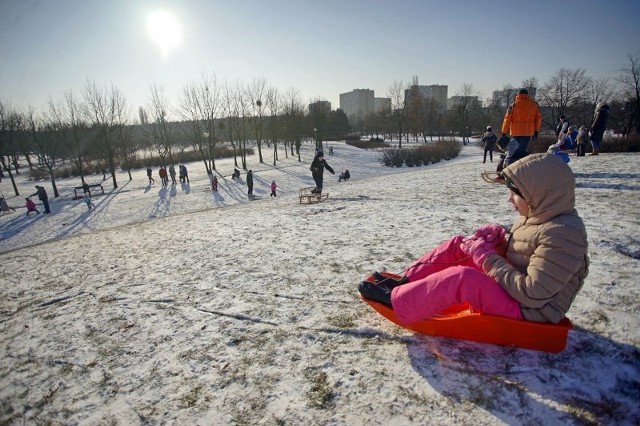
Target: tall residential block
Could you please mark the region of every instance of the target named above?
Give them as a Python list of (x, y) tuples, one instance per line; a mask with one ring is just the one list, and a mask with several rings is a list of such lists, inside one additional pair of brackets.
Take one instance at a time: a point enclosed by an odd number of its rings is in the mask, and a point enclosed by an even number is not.
[(354, 89), (353, 91), (346, 93), (340, 94), (340, 107), (345, 113), (352, 123), (363, 119), (368, 115), (375, 112), (374, 95), (374, 91), (369, 89)]
[(405, 90), (405, 104), (409, 104), (411, 99), (412, 93), (418, 93), (422, 98), (427, 99), (431, 99), (435, 100), (437, 106), (442, 110), (447, 109), (448, 89), (448, 85), (417, 85)]

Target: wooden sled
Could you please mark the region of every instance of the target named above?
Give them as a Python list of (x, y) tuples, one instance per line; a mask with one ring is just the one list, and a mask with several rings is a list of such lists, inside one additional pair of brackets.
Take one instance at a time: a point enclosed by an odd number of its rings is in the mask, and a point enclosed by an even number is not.
[(315, 187), (309, 187), (307, 188), (303, 188), (299, 190), (299, 200), (300, 204), (313, 204), (318, 203), (324, 201), (328, 199), (329, 193), (324, 193), (317, 194), (315, 193), (311, 193), (311, 190), (315, 189)]
[(492, 171), (484, 171), (480, 173), (483, 180), (489, 183), (504, 183), (504, 179), (498, 172)]
[(573, 328), (571, 321), (566, 317), (558, 324), (541, 323), (521, 320), (517, 320), (474, 312), (468, 304), (453, 306), (442, 313), (439, 317), (420, 321), (409, 325), (402, 325), (392, 309), (380, 303), (360, 297), (380, 314), (397, 325), (421, 334), (493, 344), (556, 353), (563, 351), (566, 346), (569, 330)]

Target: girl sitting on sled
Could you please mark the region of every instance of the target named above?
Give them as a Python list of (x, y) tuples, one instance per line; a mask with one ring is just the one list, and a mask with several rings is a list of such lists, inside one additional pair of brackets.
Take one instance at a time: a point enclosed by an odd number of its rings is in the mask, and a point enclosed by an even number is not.
[(506, 167), (503, 172), (508, 192), (508, 201), (520, 215), (507, 238), (503, 227), (497, 224), (483, 225), (470, 237), (456, 236), (426, 254), (407, 269), (402, 277), (397, 279), (374, 273), (375, 283), (365, 281), (360, 284), (359, 291), (363, 297), (392, 307), (402, 324), (407, 325), (436, 316), (453, 305), (468, 303), (474, 311), (515, 319), (558, 324), (564, 317), (588, 273), (587, 238), (585, 227), (575, 208), (575, 178), (570, 168), (556, 155), (532, 154)]

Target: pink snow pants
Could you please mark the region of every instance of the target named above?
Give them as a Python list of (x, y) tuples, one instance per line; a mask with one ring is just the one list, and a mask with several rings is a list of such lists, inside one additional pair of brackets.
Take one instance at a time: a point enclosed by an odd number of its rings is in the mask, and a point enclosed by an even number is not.
[(406, 325), (435, 316), (451, 306), (467, 303), (477, 312), (516, 319), (523, 319), (518, 302), (507, 294), (494, 279), (490, 277), (474, 264), (473, 260), (459, 248), (465, 236), (456, 236), (426, 254), (408, 268), (406, 275), (410, 282), (393, 289), (392, 294), (393, 309), (401, 322)]

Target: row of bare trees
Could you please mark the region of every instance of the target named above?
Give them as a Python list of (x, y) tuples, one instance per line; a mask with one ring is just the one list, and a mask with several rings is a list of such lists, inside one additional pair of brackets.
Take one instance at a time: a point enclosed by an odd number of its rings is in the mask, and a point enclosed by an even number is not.
[[(203, 75), (199, 80), (187, 83), (179, 94), (176, 106), (172, 105), (162, 87), (151, 84), (147, 105), (138, 109), (138, 118), (134, 120), (123, 93), (115, 86), (102, 86), (88, 80), (79, 97), (68, 91), (59, 99), (50, 99), (44, 109), (38, 112), (30, 107), (25, 111), (19, 111), (0, 101), (0, 166), (8, 175), (18, 196), (13, 174), (20, 173), (21, 160), (30, 168), (45, 172), (51, 179), (54, 195), (58, 196), (54, 172), (64, 165), (72, 164), (84, 183), (87, 164), (100, 166), (105, 181), (110, 175), (114, 188), (118, 187), (116, 169), (123, 168), (131, 181), (130, 169), (143, 152), (155, 154), (163, 164), (175, 164), (177, 152), (194, 151), (203, 163), (207, 173), (214, 173), (217, 148), (222, 144), (231, 147), (236, 167), (247, 169), (247, 152), (255, 146), (261, 164), (265, 161), (264, 147), (272, 149), (273, 166), (279, 161), (279, 147), (286, 157), (297, 155), (299, 161), (302, 141), (314, 135), (318, 148), (324, 139), (347, 134), (350, 124), (342, 110), (331, 111), (327, 103), (315, 102), (308, 112), (295, 88), (283, 93), (262, 79), (255, 79), (250, 84), (221, 82), (213, 75)], [(361, 122), (352, 124), (354, 128), (385, 139), (405, 140), (423, 138), (423, 142), (455, 133), (464, 137), (482, 131), (488, 124), (499, 130), (507, 104), (512, 102), (517, 89), (510, 85), (502, 87), (503, 98), (493, 98), (483, 107), (472, 84), (465, 83), (456, 94), (455, 108), (445, 110), (432, 99), (426, 99), (417, 92), (418, 81), (416, 77), (408, 87), (409, 99), (405, 98), (405, 84), (396, 81), (388, 88), (392, 106), (367, 117)], [(560, 115), (566, 115), (573, 124), (590, 124), (596, 104), (604, 99), (612, 108), (609, 123), (622, 133), (640, 132), (640, 60), (629, 54), (628, 63), (617, 80), (622, 90), (616, 90), (610, 80), (589, 78), (584, 69), (561, 69), (539, 88), (535, 76), (523, 81), (519, 87), (529, 88), (531, 93), (537, 88), (537, 99), (542, 107), (546, 129), (553, 130)]]
[(51, 179), (55, 197), (59, 196), (55, 181), (55, 171), (64, 165), (73, 164), (84, 184), (88, 164), (98, 164), (105, 180), (110, 175), (114, 189), (118, 187), (116, 169), (121, 168), (126, 170), (131, 181), (130, 167), (143, 152), (150, 152), (158, 157), (163, 164), (176, 163), (175, 151), (192, 150), (202, 160), (208, 174), (215, 170), (215, 153), (219, 144), (224, 143), (232, 146), (236, 167), (239, 159), (242, 168), (247, 169), (247, 153), (253, 146), (257, 147), (260, 162), (264, 162), (264, 145), (272, 149), (274, 166), (279, 158), (279, 148), (284, 148), (284, 156), (297, 155), (300, 162), (300, 147), (304, 139), (312, 134), (305, 107), (298, 92), (294, 88), (282, 94), (262, 80), (254, 80), (250, 85), (221, 83), (213, 76), (203, 76), (201, 80), (186, 84), (180, 94), (177, 108), (173, 108), (162, 87), (152, 84), (147, 105), (138, 109), (138, 121), (133, 121), (124, 96), (116, 86), (102, 87), (94, 82), (87, 82), (80, 97), (68, 92), (59, 100), (50, 99), (44, 109), (38, 113), (31, 107), (26, 111), (20, 111), (0, 101), (0, 166), (11, 180), (15, 193), (19, 196), (14, 176), (19, 173), (23, 161), (32, 170), (42, 171)]
[(595, 79), (588, 76), (586, 70), (562, 68), (541, 86), (535, 77), (526, 78), (517, 88), (509, 83), (497, 92), (502, 95), (489, 99), (483, 107), (479, 101), (479, 94), (470, 83), (466, 83), (455, 93), (456, 104), (450, 109), (442, 109), (435, 100), (423, 97), (418, 90), (418, 81), (415, 76), (410, 85), (406, 86), (401, 81), (392, 83), (387, 94), (391, 100), (391, 110), (378, 111), (356, 124), (356, 128), (365, 128), (377, 136), (397, 138), (401, 147), (403, 138), (407, 141), (412, 137), (417, 141), (420, 135), (426, 143), (426, 138), (441, 137), (453, 133), (466, 137), (473, 133), (482, 132), (488, 124), (499, 132), (507, 106), (511, 104), (519, 88), (527, 88), (531, 94), (535, 93), (542, 110), (544, 126), (548, 132), (554, 130), (560, 116), (565, 115), (571, 123), (590, 125), (597, 103), (608, 102), (611, 108), (609, 123), (617, 132), (626, 135), (634, 131), (640, 134), (640, 58), (629, 54), (627, 66), (621, 69), (619, 77), (614, 82), (607, 79)]

